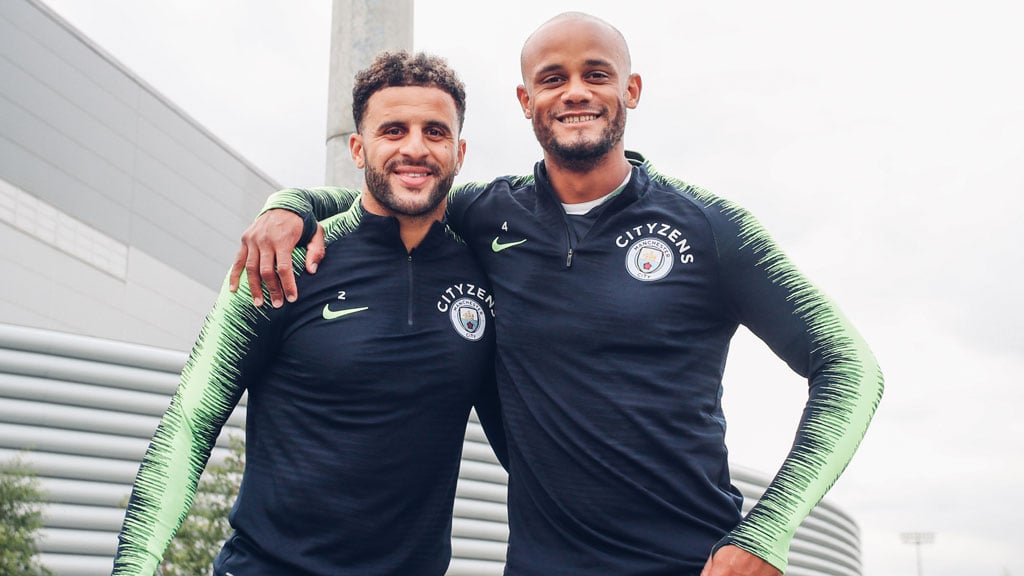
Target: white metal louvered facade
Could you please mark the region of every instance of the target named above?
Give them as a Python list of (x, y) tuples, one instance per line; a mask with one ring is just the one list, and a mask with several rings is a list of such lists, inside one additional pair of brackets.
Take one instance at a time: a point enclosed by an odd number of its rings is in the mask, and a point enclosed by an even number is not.
[[(109, 574), (126, 501), (146, 447), (176, 387), (186, 355), (182, 352), (32, 328), (0, 324), (0, 462), (19, 457), (35, 470), (45, 495), (45, 525), (39, 545), (42, 561), (59, 576), (98, 576)], [(507, 538), (506, 491), (507, 475), (496, 460), (474, 415), (468, 423), (453, 523), (453, 558), (449, 575), (501, 574)], [(223, 431), (212, 459), (217, 462), (227, 454), (229, 434), (240, 434), (245, 415), (244, 398)]]
[[(20, 456), (35, 469), (46, 495), (45, 525), (39, 545), (42, 561), (59, 576), (101, 576), (109, 573), (125, 503), (142, 456), (175, 388), (186, 354), (182, 352), (32, 328), (0, 324), (0, 461)], [(453, 559), (448, 573), (453, 576), (485, 576), (502, 574), (507, 539), (506, 474), (497, 462), (475, 417), (468, 424), (454, 513), (452, 541)], [(853, 519), (834, 506), (823, 501), (798, 530), (791, 549), (789, 574), (795, 576), (857, 576), (861, 575), (859, 531)], [(732, 469), (733, 482), (745, 495), (745, 512), (756, 502), (767, 483), (763, 476), (741, 468)], [(218, 460), (226, 455), (228, 434), (241, 432), (245, 398), (224, 429), (213, 459)]]

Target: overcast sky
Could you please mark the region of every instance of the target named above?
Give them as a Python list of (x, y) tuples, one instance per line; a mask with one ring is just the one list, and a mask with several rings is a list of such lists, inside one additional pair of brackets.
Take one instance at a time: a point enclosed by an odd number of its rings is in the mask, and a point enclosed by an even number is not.
[[(540, 22), (564, 10), (586, 10), (617, 25), (630, 43), (634, 68), (645, 80), (640, 106), (629, 116), (626, 147), (643, 152), (661, 170), (751, 208), (805, 273), (833, 297), (864, 334), (883, 366), (887, 391), (862, 448), (828, 499), (854, 516), (861, 527), (865, 576), (904, 576), (915, 572), (914, 548), (900, 542), (901, 531), (934, 531), (935, 543), (923, 549), (924, 572), (930, 576), (1024, 576), (1024, 529), (1019, 510), (1024, 484), (1024, 348), (1019, 229), (1024, 222), (1024, 33), (1024, 8), (1016, 1), (870, 0), (840, 3), (814, 1), (684, 0), (678, 2), (523, 0), (504, 3), (416, 0), (415, 48), (446, 56), (468, 85), (467, 158), (461, 180), (487, 180), (500, 174), (529, 172), (541, 153), (514, 100), (520, 43)], [(330, 8), (328, 0), (43, 0), (106, 50), (281, 185), (317, 186), (323, 179)], [(788, 450), (807, 386), (747, 333), (738, 334), (725, 378), (729, 444), (735, 464), (773, 473)]]

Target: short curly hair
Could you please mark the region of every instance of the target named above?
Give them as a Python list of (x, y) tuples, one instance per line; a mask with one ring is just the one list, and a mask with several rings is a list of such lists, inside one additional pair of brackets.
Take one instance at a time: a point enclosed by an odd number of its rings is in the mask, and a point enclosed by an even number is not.
[(389, 87), (415, 86), (436, 87), (446, 92), (453, 98), (457, 111), (460, 131), (464, 123), (466, 103), (464, 84), (443, 58), (421, 52), (414, 54), (404, 51), (383, 52), (378, 55), (370, 66), (356, 74), (352, 95), (352, 109), (356, 130), (361, 131), (361, 125), (370, 97), (379, 90)]

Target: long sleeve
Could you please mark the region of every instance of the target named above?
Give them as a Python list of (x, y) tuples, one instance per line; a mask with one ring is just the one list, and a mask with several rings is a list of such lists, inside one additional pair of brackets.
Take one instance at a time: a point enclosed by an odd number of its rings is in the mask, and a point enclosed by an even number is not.
[(253, 308), (246, 286), (236, 294), (229, 292), (225, 284), (201, 331), (182, 372), (177, 390), (158, 426), (141, 464), (127, 508), (114, 563), (113, 576), (152, 576), (177, 530), (188, 513), (200, 479), (222, 427), (237, 404), (250, 378), (257, 376), (266, 355), (259, 347), (264, 346), (260, 338), (268, 325), (265, 309)]
[(318, 187), (308, 189), (288, 188), (277, 191), (269, 196), (260, 214), (272, 209), (286, 209), (304, 217), (311, 215), (316, 220), (321, 220), (346, 211), (360, 194), (359, 190), (336, 187)]
[(763, 341), (796, 372), (808, 379), (809, 392), (794, 444), (760, 501), (717, 547), (732, 543), (768, 561), (779, 570), (785, 571), (790, 543), (796, 529), (846, 468), (863, 437), (883, 393), (883, 375), (864, 339), (836, 305), (796, 268), (751, 214), (724, 201), (713, 215), (721, 218), (717, 237), (722, 265), (723, 290), (730, 296), (738, 319)]
[[(360, 195), (359, 190), (334, 187), (320, 187), (311, 189), (289, 188), (280, 190), (270, 195), (263, 207), (260, 214), (272, 209), (286, 209), (302, 217), (309, 229), (311, 224), (347, 210)], [(486, 183), (467, 183), (451, 188), (447, 198), (447, 220), (454, 230), (458, 233), (462, 215), (475, 198), (486, 190)], [(311, 232), (308, 238), (305, 233), (298, 243), (302, 245), (310, 239)], [(529, 177), (520, 177), (517, 182), (532, 179)]]

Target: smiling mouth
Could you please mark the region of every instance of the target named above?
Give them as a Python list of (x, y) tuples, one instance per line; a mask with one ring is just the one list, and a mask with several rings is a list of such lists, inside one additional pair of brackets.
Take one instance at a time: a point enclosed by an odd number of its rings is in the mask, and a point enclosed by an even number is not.
[(421, 164), (415, 164), (404, 162), (397, 162), (390, 166), (391, 173), (400, 178), (417, 179), (428, 178), (434, 176), (438, 171), (425, 163)]
[(560, 122), (564, 124), (577, 124), (591, 121), (595, 120), (599, 117), (594, 114), (589, 115), (576, 115), (564, 117), (559, 119)]
[(398, 165), (391, 172), (403, 188), (411, 190), (417, 190), (422, 188), (432, 182), (437, 172), (425, 166)]

